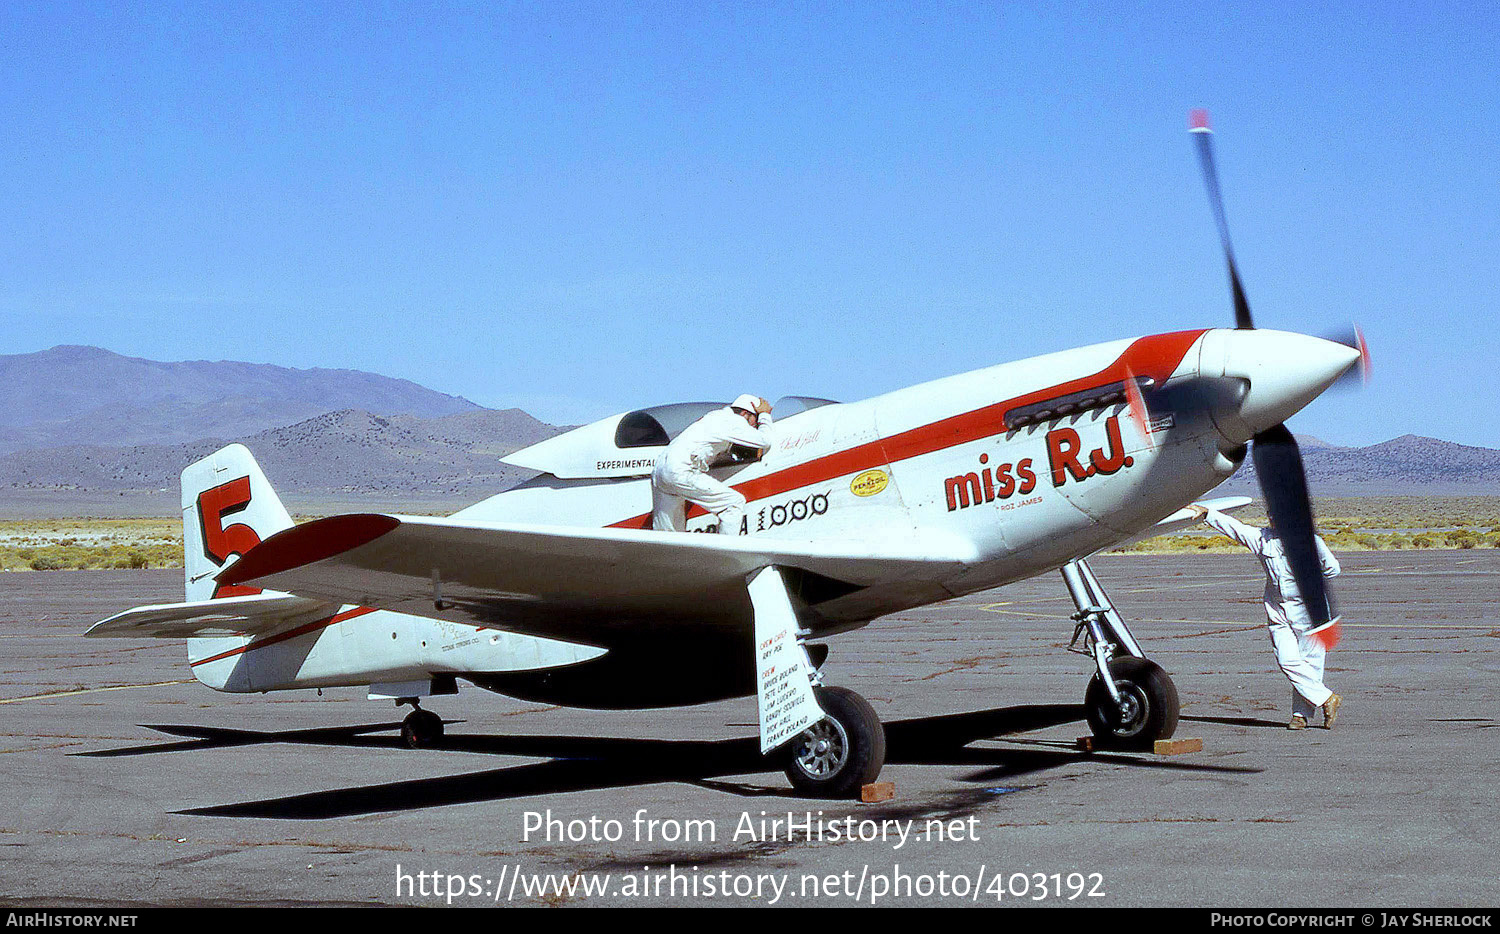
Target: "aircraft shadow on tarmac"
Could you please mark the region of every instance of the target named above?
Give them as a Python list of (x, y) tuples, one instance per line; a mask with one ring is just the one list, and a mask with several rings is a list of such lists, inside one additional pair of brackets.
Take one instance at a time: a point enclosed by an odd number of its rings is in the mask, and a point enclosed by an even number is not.
[[(757, 737), (709, 741), (518, 735), (458, 735), (447, 735), (427, 749), (411, 752), (460, 752), (539, 758), (549, 760), (457, 775), (352, 787), (232, 804), (187, 809), (176, 813), (206, 816), (288, 819), (323, 819), (524, 797), (534, 795), (680, 781), (739, 795), (797, 797), (793, 789), (713, 781), (719, 777), (769, 772), (776, 767), (760, 755)], [(964, 782), (991, 783), (1083, 761), (1188, 772), (1253, 773), (1255, 768), (1164, 761), (1129, 754), (1085, 753), (1066, 743), (1025, 739), (1028, 748), (970, 747), (973, 742), (1082, 720), (1081, 705), (1028, 705), (896, 721), (887, 724), (887, 763), (978, 767)], [(142, 725), (187, 740), (73, 754), (85, 757), (117, 757), (282, 743), (359, 748), (404, 748), (399, 738), (370, 735), (399, 730), (399, 722), (267, 732), (189, 725)]]
[(1194, 716), (1181, 716), (1180, 720), (1185, 721), (1223, 725), (1251, 727), (1267, 727), (1282, 730), (1286, 730), (1286, 722), (1249, 717), (1216, 717)]

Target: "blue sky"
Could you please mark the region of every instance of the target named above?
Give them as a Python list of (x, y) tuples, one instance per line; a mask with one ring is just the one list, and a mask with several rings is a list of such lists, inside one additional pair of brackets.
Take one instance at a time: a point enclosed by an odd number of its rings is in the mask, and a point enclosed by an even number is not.
[(1500, 268), (1500, 18), (1492, 4), (732, 4), (12, 3), (0, 5), (7, 126), (0, 140), (0, 208), (10, 223), (0, 243), (0, 354), (78, 342), (154, 359), (226, 359), (372, 370), (565, 423), (648, 404), (758, 392), (852, 399), (975, 367), (1100, 340), (1233, 321), (1223, 266), (1185, 123), (1190, 107), (1210, 107), (1236, 252), (1259, 325), (1324, 333), (1358, 319), (1372, 344), (1376, 379), (1365, 392), (1324, 397), (1291, 426), (1337, 443), (1372, 443), (1407, 431), (1498, 447), (1495, 304)]

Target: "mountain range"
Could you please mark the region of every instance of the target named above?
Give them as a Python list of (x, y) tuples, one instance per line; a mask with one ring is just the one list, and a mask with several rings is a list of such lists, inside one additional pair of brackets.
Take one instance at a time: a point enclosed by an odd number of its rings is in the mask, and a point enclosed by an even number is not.
[[(1316, 495), (1357, 495), (1500, 494), (1500, 451), (1409, 434), (1365, 447), (1344, 447), (1326, 444), (1314, 438), (1299, 438), (1309, 485)], [(1220, 489), (1227, 492), (1253, 492), (1256, 487), (1254, 464), (1248, 456), (1240, 470)]]
[(169, 515), (176, 509), (181, 468), (232, 440), (246, 443), (292, 511), (302, 514), (360, 508), (448, 511), (522, 480), (531, 473), (500, 463), (501, 456), (562, 431), (518, 409), (495, 410), (403, 380), (355, 370), (294, 368), (229, 361), (163, 362), (125, 356), (95, 347), (61, 346), (35, 353), (0, 356), (0, 387), (8, 404), (0, 409), (0, 518)]
[(35, 449), (0, 455), (0, 490), (47, 490), (81, 492), (175, 492), (182, 468), (235, 439), (248, 445), (277, 491), (305, 494), (483, 494), (507, 487), (533, 473), (501, 463), (503, 455), (557, 433), (559, 429), (541, 422), (520, 410), (479, 409), (433, 419), (409, 415), (377, 416), (361, 410), (342, 410), (243, 437), (203, 439), (186, 443), (124, 446), (82, 445)]
[(80, 444), (118, 446), (190, 442), (206, 438), (238, 438), (342, 409), (358, 409), (381, 415), (447, 416), (480, 408), (462, 397), (439, 393), (412, 382), (354, 370), (304, 369), (229, 361), (164, 362), (125, 356), (96, 347), (65, 345), (34, 353), (0, 356), (0, 387), (4, 388), (5, 405), (0, 407), (0, 453)]

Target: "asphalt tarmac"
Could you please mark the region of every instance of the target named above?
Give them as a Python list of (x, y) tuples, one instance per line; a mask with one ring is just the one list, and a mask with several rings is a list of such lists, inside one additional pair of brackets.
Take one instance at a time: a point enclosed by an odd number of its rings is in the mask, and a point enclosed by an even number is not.
[(81, 639), (90, 623), (134, 604), (181, 600), (180, 570), (0, 574), (0, 902), (13, 906), (254, 905), (724, 904), (1294, 907), (1492, 907), (1500, 903), (1496, 713), (1500, 689), (1500, 551), (1491, 550), (1346, 554), (1340, 588), (1346, 639), (1330, 658), (1328, 683), (1347, 698), (1335, 730), (1286, 731), (1290, 687), (1275, 667), (1259, 604), (1260, 576), (1249, 556), (1102, 556), (1093, 563), (1148, 652), (1173, 675), (1184, 703), (1178, 735), (1203, 739), (1203, 752), (1171, 757), (1079, 752), (1088, 659), (1066, 652), (1072, 607), (1057, 575), (886, 619), (833, 641), (827, 681), (860, 691), (887, 723), (893, 801), (871, 805), (801, 799), (757, 758), (754, 698), (681, 710), (606, 713), (549, 708), (472, 689), (426, 704), (450, 722), (440, 749), (405, 750), (396, 733), (402, 711), (350, 689), (244, 697), (218, 694), (190, 680), (181, 642)]

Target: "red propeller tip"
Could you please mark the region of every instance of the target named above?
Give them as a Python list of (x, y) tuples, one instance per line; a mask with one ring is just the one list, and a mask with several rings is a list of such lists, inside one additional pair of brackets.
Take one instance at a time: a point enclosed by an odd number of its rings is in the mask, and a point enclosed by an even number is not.
[(1190, 129), (1196, 131), (1211, 131), (1209, 116), (1209, 112), (1204, 108), (1195, 108), (1190, 113)]
[(1330, 625), (1313, 633), (1312, 637), (1327, 651), (1333, 649), (1339, 642), (1341, 638), (1341, 628), (1339, 622), (1335, 622)]
[(1354, 330), (1357, 346), (1356, 348), (1360, 354), (1359, 366), (1362, 380), (1368, 383), (1372, 370), (1372, 366), (1368, 346), (1361, 328), (1355, 325)]

